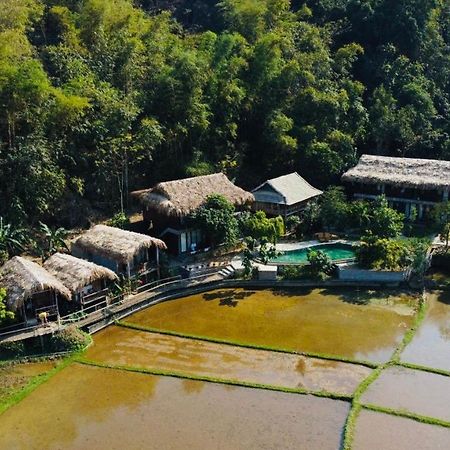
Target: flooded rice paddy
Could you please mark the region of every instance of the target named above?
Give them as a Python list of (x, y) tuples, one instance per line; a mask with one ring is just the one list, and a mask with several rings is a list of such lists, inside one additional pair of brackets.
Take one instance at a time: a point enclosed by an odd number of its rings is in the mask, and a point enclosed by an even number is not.
[(405, 295), (397, 296), (374, 291), (358, 290), (334, 290), (316, 289), (308, 291), (272, 291), (268, 290), (252, 291), (240, 289), (225, 289), (191, 296), (159, 304), (127, 318), (127, 322), (145, 326), (191, 334), (299, 351), (336, 355), (354, 359), (381, 362), (387, 361), (412, 323), (417, 299)]
[(86, 358), (111, 365), (123, 365), (180, 372), (229, 380), (233, 380), (315, 391), (323, 391), (351, 395), (357, 387), (371, 372), (369, 368), (353, 364), (306, 357), (297, 355), (245, 348), (134, 330), (115, 326), (104, 330), (95, 336), (95, 344), (87, 351)]
[(378, 379), (374, 381), (362, 397), (362, 403), (367, 404), (373, 404), (397, 410), (408, 411), (420, 415), (434, 417), (450, 422), (450, 377), (422, 371), (408, 369), (401, 367), (392, 367), (383, 371)]
[[(284, 389), (303, 389), (325, 397), (329, 393), (350, 396), (374, 370), (363, 365), (277, 351), (258, 349), (192, 338), (187, 335), (193, 335), (302, 352), (322, 353), (379, 363), (388, 362), (416, 317), (417, 298), (388, 292), (348, 290), (274, 291), (254, 291), (226, 289), (162, 303), (127, 318), (125, 322), (187, 334), (183, 337), (117, 326), (112, 326), (94, 335), (94, 343), (82, 356), (91, 363), (111, 366), (102, 368), (75, 362), (61, 370), (18, 403), (5, 411), (0, 418), (0, 449), (164, 449), (227, 450), (277, 449), (337, 450), (343, 447), (345, 425), (351, 406), (350, 401), (280, 391)], [(450, 422), (450, 377), (392, 365), (392, 360), (361, 396), (361, 403), (390, 409), (398, 414), (415, 414)], [(450, 428), (368, 410), (363, 407), (354, 425), (352, 449), (363, 450), (450, 449)], [(403, 361), (446, 369), (446, 329), (450, 304), (438, 293), (430, 297), (427, 315), (412, 341), (401, 356)], [(50, 370), (55, 364), (14, 366), (10, 375), (20, 376), (21, 370), (25, 380)], [(254, 387), (232, 386), (226, 382), (250, 384)]]
[(339, 449), (342, 429), (349, 409), (348, 403), (324, 398), (215, 384), (84, 366), (75, 364), (60, 372), (14, 407), (2, 415), (0, 439), (0, 448), (5, 449), (152, 449), (300, 449)]
[(26, 386), (32, 378), (41, 375), (43, 375), (53, 369), (57, 365), (57, 361), (44, 361), (40, 362), (32, 362), (24, 364), (17, 364), (0, 366), (0, 402), (5, 400), (16, 391)]
[(450, 429), (434, 425), (422, 423), (409, 419), (375, 412), (366, 410), (362, 410), (357, 420), (355, 436), (352, 450), (447, 450), (450, 446)]
[(426, 317), (411, 343), (407, 347), (402, 355), (402, 361), (418, 365), (430, 367), (443, 370), (450, 371), (450, 292), (441, 291), (428, 295), (429, 308)]

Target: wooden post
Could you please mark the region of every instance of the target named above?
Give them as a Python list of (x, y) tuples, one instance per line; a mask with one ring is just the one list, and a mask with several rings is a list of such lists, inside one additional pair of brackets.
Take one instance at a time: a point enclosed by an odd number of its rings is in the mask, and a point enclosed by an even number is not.
[(160, 277), (160, 262), (159, 253), (159, 249), (156, 245), (156, 258), (157, 274), (157, 278), (159, 281)]
[(56, 291), (53, 291), (53, 293), (55, 301), (57, 314), (57, 318), (58, 328), (60, 328), (60, 317), (59, 310), (58, 299)]
[(25, 303), (27, 299), (25, 299), (22, 305), (22, 309), (23, 319), (26, 325), (28, 325), (28, 322), (26, 314)]
[(130, 280), (131, 276), (130, 264), (131, 263), (127, 262), (127, 275)]

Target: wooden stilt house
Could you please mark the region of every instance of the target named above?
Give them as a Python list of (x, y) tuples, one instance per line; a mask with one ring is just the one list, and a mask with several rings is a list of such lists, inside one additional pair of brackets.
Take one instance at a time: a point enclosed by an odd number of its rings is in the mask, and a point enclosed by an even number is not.
[(129, 277), (133, 274), (145, 271), (158, 270), (159, 264), (159, 251), (167, 248), (165, 243), (161, 240), (150, 236), (124, 230), (117, 228), (104, 225), (96, 225), (78, 238), (72, 245), (71, 255), (93, 262), (109, 269), (118, 274), (122, 274)]
[(36, 324), (38, 320), (38, 315), (42, 312), (46, 312), (49, 319), (56, 318), (59, 314), (61, 307), (71, 299), (71, 293), (63, 283), (38, 264), (24, 258), (16, 256), (5, 263), (0, 269), (0, 286), (5, 287), (7, 292), (6, 303), (7, 308), (15, 313), (17, 317), (28, 325)]
[(79, 258), (67, 254), (57, 253), (49, 258), (44, 264), (44, 268), (57, 279), (71, 292), (73, 303), (77, 309), (83, 309), (95, 305), (106, 303), (108, 289), (114, 281), (118, 279), (117, 275), (111, 270), (107, 268)]

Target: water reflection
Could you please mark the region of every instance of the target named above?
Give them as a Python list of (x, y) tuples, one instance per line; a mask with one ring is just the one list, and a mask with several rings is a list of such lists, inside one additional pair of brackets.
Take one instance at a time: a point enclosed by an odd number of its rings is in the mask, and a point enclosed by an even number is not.
[(301, 386), (313, 391), (326, 391), (352, 395), (358, 384), (371, 373), (369, 368), (352, 364), (323, 360), (296, 355), (244, 348), (134, 330), (121, 327), (111, 327), (94, 336), (94, 345), (87, 351), (86, 358), (112, 365), (124, 365), (154, 369), (160, 369), (216, 378), (295, 388)]
[(2, 416), (0, 448), (9, 449), (136, 449), (221, 449), (246, 450), (266, 448), (296, 449), (301, 448), (325, 449), (338, 448), (342, 430), (349, 408), (346, 402), (253, 389), (233, 387), (105, 369), (74, 365), (66, 368)]
[(432, 367), (444, 370), (450, 371), (450, 292), (445, 291), (431, 293), (428, 298), (429, 307), (425, 318), (411, 343), (407, 347), (404, 351), (401, 357), (402, 361), (424, 366)]
[[(127, 320), (137, 324), (186, 333), (308, 352), (324, 353), (379, 362), (387, 361), (402, 337), (406, 329), (411, 326), (417, 301), (414, 297), (396, 294), (391, 291), (356, 291), (352, 289), (267, 290), (251, 291), (240, 289), (223, 289), (167, 302), (157, 305), (131, 316)], [(223, 308), (223, 304), (234, 307)]]

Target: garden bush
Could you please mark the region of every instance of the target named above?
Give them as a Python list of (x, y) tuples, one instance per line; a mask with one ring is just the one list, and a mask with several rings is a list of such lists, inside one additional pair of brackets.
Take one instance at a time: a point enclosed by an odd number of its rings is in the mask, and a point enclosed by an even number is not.
[(74, 326), (70, 326), (55, 334), (51, 337), (50, 342), (51, 351), (57, 352), (72, 351), (77, 351), (83, 349), (87, 345), (89, 337), (83, 332)]

